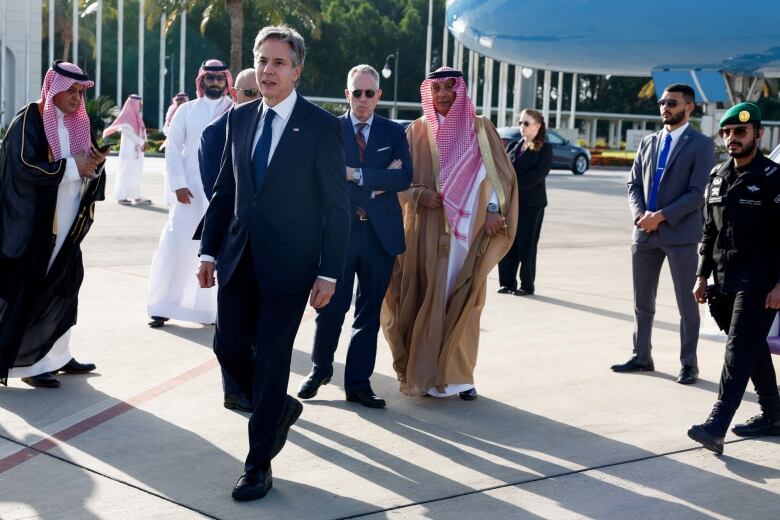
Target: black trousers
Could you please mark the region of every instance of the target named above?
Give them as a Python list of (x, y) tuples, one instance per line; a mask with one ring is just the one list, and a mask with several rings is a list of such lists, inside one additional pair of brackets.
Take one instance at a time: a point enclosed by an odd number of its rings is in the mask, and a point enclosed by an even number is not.
[(749, 378), (753, 382), (762, 410), (776, 410), (780, 405), (780, 397), (770, 351), (766, 339), (777, 311), (765, 308), (765, 301), (768, 291), (754, 291), (741, 291), (731, 295), (734, 299), (732, 315), (726, 346), (725, 360), (721, 376), (718, 398), (722, 405), (719, 411), (719, 418), (725, 432), (742, 400)]
[(535, 292), (534, 280), (535, 282), (537, 249), (544, 215), (545, 207), (526, 207), (520, 206), (518, 216), (518, 227), (514, 241), (509, 251), (499, 263), (499, 278), (500, 286), (513, 290), (517, 290), (517, 280), (518, 266), (520, 270), (520, 288), (531, 293)]
[(271, 295), (264, 293), (258, 284), (252, 268), (251, 255), (248, 244), (232, 277), (227, 284), (219, 286), (217, 322), (214, 343), (214, 349), (221, 365), (246, 396), (251, 398), (254, 410), (249, 419), (249, 451), (245, 464), (245, 473), (255, 475), (265, 469), (270, 462), (276, 431), (281, 421), (286, 396), (293, 345), (308, 299), (308, 293), (281, 295)]
[(322, 377), (330, 377), (333, 372), (333, 361), (345, 317), (351, 305), (355, 275), (359, 281), (355, 306), (355, 315), (345, 368), (344, 387), (347, 394), (370, 388), (370, 377), (374, 370), (377, 346), (377, 337), (380, 326), (380, 313), (382, 304), (392, 273), (395, 257), (387, 254), (368, 220), (360, 221), (356, 219), (352, 223), (349, 246), (343, 275), (338, 281), (334, 295), (329, 304), (318, 312), (312, 354), (313, 371)]

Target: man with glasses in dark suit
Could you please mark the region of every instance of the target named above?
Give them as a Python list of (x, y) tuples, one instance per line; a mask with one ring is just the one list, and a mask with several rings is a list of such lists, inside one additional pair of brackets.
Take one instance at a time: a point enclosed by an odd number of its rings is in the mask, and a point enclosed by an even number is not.
[(390, 280), (396, 255), (405, 251), (403, 222), (397, 193), (410, 188), (412, 169), (407, 141), (402, 126), (374, 113), (382, 93), (377, 71), (369, 65), (359, 65), (349, 70), (345, 94), (351, 109), (340, 118), (347, 166), (346, 175), (349, 185), (351, 220), (350, 239), (343, 277), (339, 280), (331, 303), (318, 312), (312, 356), (312, 371), (299, 387), (298, 398), (309, 399), (316, 395), (320, 386), (329, 383), (333, 373), (333, 361), (343, 323), (352, 301), (354, 279), (357, 274), (358, 285), (354, 320), (345, 369), (344, 386), (347, 400), (373, 408), (383, 408), (386, 402), (374, 394), (369, 379), (374, 369), (382, 303)]
[(695, 92), (689, 85), (674, 84), (665, 88), (658, 104), (664, 128), (644, 138), (637, 151), (628, 182), (629, 201), (634, 223), (632, 251), (634, 314), (633, 356), (628, 362), (611, 366), (614, 372), (654, 371), (654, 365), (651, 355), (651, 334), (655, 311), (655, 302), (660, 273), (664, 260), (668, 260), (680, 315), (681, 369), (676, 381), (681, 384), (694, 384), (698, 379), (697, 347), (700, 322), (698, 307), (690, 291), (696, 278), (697, 246), (702, 236), (702, 214), (703, 196), (709, 173), (715, 163), (714, 142), (690, 126), (689, 118), (695, 107)]

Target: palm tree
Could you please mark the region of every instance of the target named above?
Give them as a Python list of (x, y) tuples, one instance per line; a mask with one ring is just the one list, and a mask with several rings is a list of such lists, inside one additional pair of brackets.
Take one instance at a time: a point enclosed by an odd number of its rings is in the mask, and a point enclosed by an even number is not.
[(231, 23), (230, 66), (231, 71), (235, 76), (243, 67), (242, 43), (244, 38), (244, 7), (248, 6), (265, 14), (270, 23), (282, 23), (290, 12), (295, 12), (307, 28), (317, 35), (317, 28), (321, 19), (318, 0), (160, 0), (152, 4), (148, 10), (147, 25), (151, 26), (158, 20), (162, 12), (167, 12), (166, 32), (178, 18), (183, 11), (190, 12), (203, 7), (200, 28), (202, 34), (210, 21), (223, 13), (223, 8), (227, 13)]

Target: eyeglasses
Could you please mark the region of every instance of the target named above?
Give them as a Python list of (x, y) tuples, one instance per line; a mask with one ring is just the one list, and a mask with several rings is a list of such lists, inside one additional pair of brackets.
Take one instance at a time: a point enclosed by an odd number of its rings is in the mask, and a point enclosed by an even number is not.
[(242, 91), (246, 97), (253, 98), (257, 96), (260, 90), (251, 88), (247, 89), (239, 88), (235, 88), (236, 91)]
[(744, 138), (748, 133), (751, 127), (747, 126), (738, 126), (740, 127), (728, 128), (723, 128), (719, 129), (718, 133), (720, 137), (726, 139), (733, 135), (735, 138), (740, 139)]
[(204, 76), (204, 80), (207, 81), (212, 82), (221, 81), (225, 81), (226, 79), (224, 75), (207, 74), (205, 75)]
[(371, 89), (364, 90), (360, 89), (356, 89), (351, 92), (352, 96), (356, 98), (361, 98), (365, 93), (365, 97), (369, 99), (374, 97), (376, 93), (377, 92)]
[(532, 125), (538, 124), (538, 123), (531, 121), (520, 121), (519, 124), (520, 125), (524, 127), (528, 127)]
[(669, 107), (670, 108), (675, 108), (679, 103), (679, 101), (674, 99), (657, 99), (657, 104), (659, 107), (663, 107), (665, 105)]

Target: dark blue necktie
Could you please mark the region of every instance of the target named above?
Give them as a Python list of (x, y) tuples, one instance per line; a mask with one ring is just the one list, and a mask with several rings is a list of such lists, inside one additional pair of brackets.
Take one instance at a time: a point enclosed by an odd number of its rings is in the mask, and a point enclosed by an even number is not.
[(667, 133), (658, 161), (657, 167), (654, 174), (648, 200), (647, 208), (651, 211), (657, 211), (657, 201), (659, 188), (665, 168), (671, 146), (672, 139), (671, 135)]
[(268, 109), (265, 114), (263, 128), (260, 136), (254, 150), (252, 161), (256, 189), (260, 187), (267, 172), (272, 139), (272, 122), (276, 114), (272, 109)]

